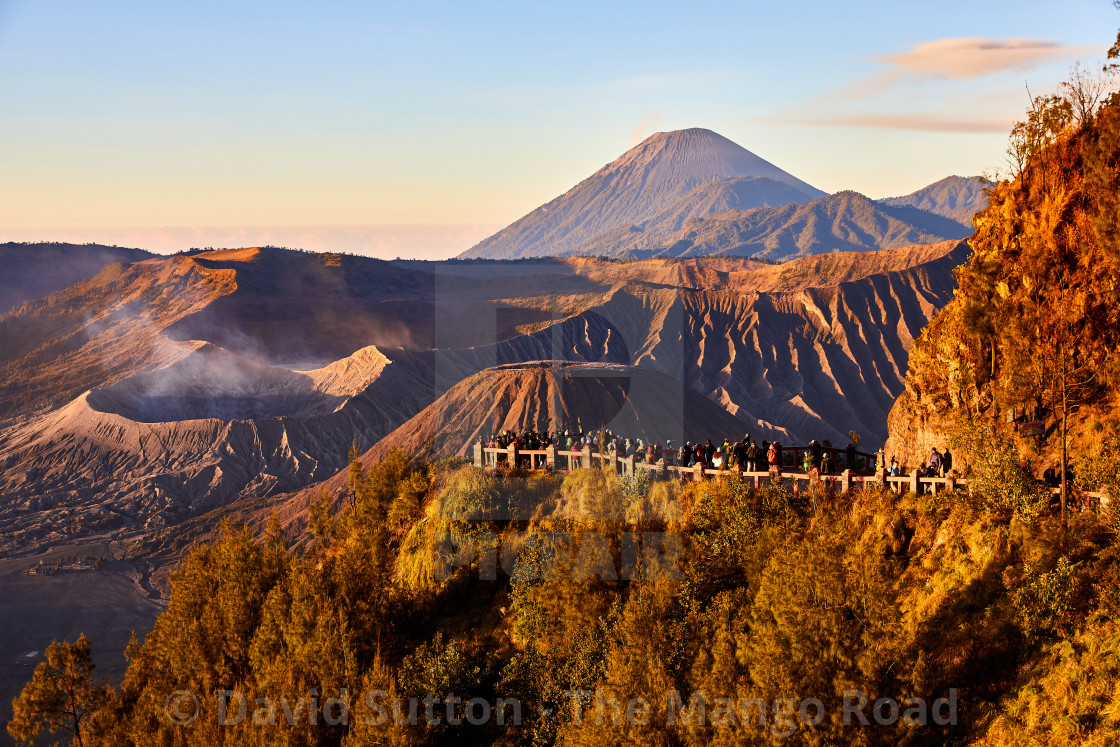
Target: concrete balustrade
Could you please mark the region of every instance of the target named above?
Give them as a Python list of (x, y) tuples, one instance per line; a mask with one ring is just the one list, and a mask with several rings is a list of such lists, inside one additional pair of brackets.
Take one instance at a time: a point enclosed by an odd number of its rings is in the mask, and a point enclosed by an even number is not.
[[(684, 467), (670, 465), (664, 457), (652, 465), (633, 455), (623, 458), (612, 452), (604, 453), (593, 452), (589, 445), (578, 451), (561, 450), (554, 446), (539, 450), (522, 450), (511, 444), (507, 449), (486, 447), (477, 441), (472, 448), (473, 464), (481, 469), (501, 466), (523, 466), (533, 469), (545, 468), (557, 471), (569, 471), (580, 468), (608, 468), (626, 477), (632, 477), (642, 471), (652, 472), (655, 478), (701, 481), (708, 479), (736, 479), (752, 483), (756, 489), (787, 480), (793, 491), (798, 493), (818, 482), (833, 492), (846, 492), (872, 485), (883, 485), (900, 495), (908, 491), (918, 494), (924, 492), (933, 495), (968, 487), (968, 481), (953, 475), (942, 477), (921, 477), (915, 472), (905, 476), (890, 476), (884, 469), (868, 476), (849, 469), (833, 475), (820, 475), (788, 470), (747, 472), (734, 469), (711, 469), (700, 466)], [(1082, 492), (1071, 489), (1071, 497), (1107, 504), (1109, 498), (1106, 492)], [(1050, 488), (1049, 493), (1056, 495), (1060, 493), (1060, 488)]]
[[(787, 481), (796, 493), (808, 488), (811, 482), (820, 482), (830, 489), (846, 491), (866, 484), (885, 483), (887, 479), (885, 472), (870, 476), (862, 475), (846, 469), (840, 475), (819, 475), (787, 470), (778, 472), (762, 471), (749, 472), (732, 469), (719, 469), (705, 468), (701, 465), (684, 468), (670, 464), (664, 457), (652, 465), (635, 455), (619, 458), (615, 452), (597, 453), (587, 446), (580, 450), (563, 450), (553, 446), (540, 450), (519, 449), (512, 445), (507, 448), (484, 447), (480, 442), (473, 446), (473, 463), (479, 467), (519, 465), (531, 468), (544, 468), (560, 471), (569, 471), (573, 469), (600, 467), (610, 469), (626, 477), (631, 477), (643, 471), (652, 472), (656, 479), (672, 478), (687, 480), (702, 481), (706, 479), (737, 479), (751, 483), (757, 489), (781, 480)], [(910, 478), (889, 478), (894, 481), (905, 480)]]

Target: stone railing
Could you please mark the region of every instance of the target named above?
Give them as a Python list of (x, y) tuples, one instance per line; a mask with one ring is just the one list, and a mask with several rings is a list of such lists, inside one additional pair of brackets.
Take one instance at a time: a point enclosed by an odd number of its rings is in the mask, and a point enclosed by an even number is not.
[[(656, 477), (700, 481), (707, 479), (736, 479), (752, 482), (757, 489), (783, 480), (796, 492), (800, 492), (802, 483), (818, 480), (830, 488), (845, 491), (868, 484), (882, 484), (886, 477), (885, 473), (867, 475), (851, 470), (832, 475), (807, 474), (801, 471), (749, 471), (705, 468), (701, 465), (686, 467), (672, 465), (663, 457), (653, 464), (648, 464), (643, 457), (633, 456), (621, 458), (614, 452), (600, 453), (587, 446), (581, 450), (569, 451), (552, 446), (537, 450), (524, 450), (512, 445), (506, 448), (484, 446), (477, 442), (473, 449), (473, 463), (478, 467), (516, 466), (529, 469), (543, 469), (566, 471), (581, 468), (606, 467), (624, 476), (632, 476), (643, 471), (651, 472)], [(860, 454), (866, 459), (872, 455)]]
[[(951, 475), (944, 477), (921, 477), (916, 471), (904, 476), (889, 476), (885, 470), (864, 474), (848, 469), (833, 475), (820, 475), (785, 469), (778, 471), (750, 471), (704, 468), (700, 465), (685, 467), (670, 465), (664, 457), (652, 465), (637, 456), (619, 458), (615, 452), (600, 453), (587, 446), (581, 450), (569, 451), (552, 446), (538, 450), (522, 450), (513, 445), (506, 448), (485, 447), (479, 442), (473, 447), (473, 463), (480, 468), (516, 465), (524, 468), (568, 471), (581, 468), (602, 467), (610, 468), (624, 476), (632, 476), (643, 471), (652, 472), (654, 477), (701, 481), (707, 479), (736, 479), (752, 483), (758, 489), (783, 480), (796, 494), (807, 488), (816, 480), (830, 490), (844, 492), (872, 485), (886, 485), (900, 495), (906, 492), (938, 494), (968, 487), (968, 481)], [(1086, 502), (1095, 501), (1107, 506), (1109, 499), (1107, 492), (1084, 492), (1071, 489), (1069, 494)], [(1060, 488), (1050, 488), (1049, 493), (1060, 494)], [(861, 453), (862, 458), (869, 459), (871, 455)]]

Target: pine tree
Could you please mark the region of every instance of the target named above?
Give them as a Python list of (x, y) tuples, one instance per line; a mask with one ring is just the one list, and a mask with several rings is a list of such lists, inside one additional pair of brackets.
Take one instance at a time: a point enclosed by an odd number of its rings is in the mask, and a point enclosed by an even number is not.
[(44, 729), (54, 734), (61, 729), (70, 732), (79, 747), (83, 745), (83, 721), (107, 700), (108, 692), (106, 685), (95, 678), (89, 639), (83, 634), (75, 643), (51, 642), (44, 654), (44, 660), (38, 664), (31, 680), (13, 702), (14, 714), (6, 730), (15, 739), (32, 743)]

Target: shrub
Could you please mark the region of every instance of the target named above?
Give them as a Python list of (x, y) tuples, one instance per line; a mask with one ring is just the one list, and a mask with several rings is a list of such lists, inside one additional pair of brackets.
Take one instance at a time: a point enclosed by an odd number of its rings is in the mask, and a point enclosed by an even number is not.
[(420, 715), (429, 730), (439, 732), (448, 729), (447, 710), (452, 707), (460, 724), (466, 718), (465, 705), (471, 698), (486, 695), (486, 684), (491, 674), (485, 655), (480, 646), (473, 644), (464, 644), (452, 639), (444, 640), (443, 633), (437, 633), (432, 640), (420, 646), (402, 661), (398, 673), (401, 691), (404, 696), (422, 699), (428, 696), (444, 698), (448, 695), (455, 695), (461, 700), (456, 706), (439, 705), (435, 722), (428, 721)]
[(969, 466), (967, 499), (973, 507), (986, 513), (1015, 514), (1028, 521), (1035, 519), (1046, 505), (1049, 495), (1022, 462), (1015, 444), (1006, 432), (990, 424), (968, 424), (960, 424), (950, 437), (950, 444)]
[(1111, 436), (1094, 442), (1080, 455), (1075, 464), (1075, 476), (1074, 484), (1077, 489), (1089, 492), (1107, 492), (1108, 500), (1102, 500), (1102, 517), (1114, 532), (1120, 533), (1120, 437)]
[(1017, 621), (1028, 639), (1036, 639), (1053, 633), (1066, 634), (1070, 626), (1077, 583), (1073, 573), (1074, 566), (1066, 556), (1061, 556), (1052, 570), (1044, 573), (1035, 568), (1028, 566), (1025, 570), (1023, 586), (1015, 592), (1013, 603)]

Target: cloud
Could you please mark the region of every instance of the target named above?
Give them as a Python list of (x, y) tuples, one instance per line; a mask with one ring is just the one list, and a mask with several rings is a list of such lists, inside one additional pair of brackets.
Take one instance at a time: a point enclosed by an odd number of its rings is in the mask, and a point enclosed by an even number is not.
[(636, 145), (655, 131), (660, 124), (661, 120), (661, 115), (658, 110), (645, 112), (632, 131), (629, 140), (631, 146)]
[(1007, 133), (1012, 125), (1006, 120), (994, 118), (989, 119), (947, 118), (921, 113), (887, 114), (879, 113), (862, 113), (831, 118), (817, 119), (804, 122), (820, 125), (865, 127), (936, 132), (976, 133)]
[(892, 78), (902, 77), (921, 80), (970, 80), (1002, 72), (1030, 70), (1055, 57), (1075, 57), (1079, 50), (1052, 40), (1032, 39), (947, 38), (915, 44), (908, 52), (878, 56), (871, 59), (891, 67), (882, 75)]
[(909, 86), (936, 81), (968, 81), (1005, 73), (1029, 71), (1055, 59), (1075, 59), (1082, 54), (1091, 54), (1098, 50), (1088, 47), (1065, 45), (1053, 40), (1034, 39), (946, 38), (914, 44), (907, 52), (874, 56), (869, 59), (886, 66), (884, 70), (855, 80), (849, 85), (827, 96), (845, 99), (873, 96), (903, 85)]
[(878, 71), (855, 79), (847, 85), (785, 110), (768, 119), (777, 122), (936, 132), (978, 133), (1007, 133), (1025, 101), (1016, 103), (997, 78), (986, 85), (992, 90), (980, 91), (969, 81), (1010, 73), (1026, 72), (1058, 59), (1071, 60), (1082, 54), (1091, 54), (1093, 50), (1043, 39), (946, 38), (912, 44), (907, 51), (874, 56), (869, 59), (885, 67)]

